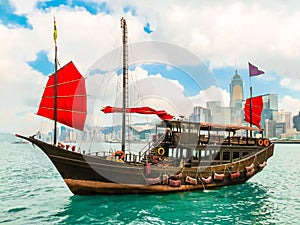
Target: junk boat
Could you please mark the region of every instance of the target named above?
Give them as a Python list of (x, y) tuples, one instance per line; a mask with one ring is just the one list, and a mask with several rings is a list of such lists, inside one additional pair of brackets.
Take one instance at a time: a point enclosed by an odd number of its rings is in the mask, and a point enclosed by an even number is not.
[[(156, 110), (149, 107), (128, 108), (126, 104), (127, 92), (123, 90), (123, 108), (109, 107), (102, 108), (103, 113), (122, 113), (122, 136), (121, 149), (112, 153), (105, 149), (95, 153), (87, 154), (70, 149), (60, 142), (56, 143), (56, 121), (79, 130), (84, 130), (87, 111), (85, 80), (72, 62), (57, 70), (57, 54), (55, 50), (55, 73), (49, 77), (37, 114), (54, 121), (54, 143), (47, 143), (33, 136), (28, 137), (16, 134), (17, 137), (25, 139), (41, 149), (48, 157), (56, 168), (72, 193), (76, 195), (149, 193), (160, 193), (179, 192), (213, 188), (244, 183), (253, 176), (262, 171), (267, 164), (267, 160), (273, 155), (274, 144), (262, 136), (262, 129), (250, 126), (239, 126), (224, 124), (216, 124), (205, 122), (190, 122), (176, 119), (163, 110)], [(125, 149), (125, 131), (126, 121), (124, 116), (128, 113), (155, 114), (162, 120), (156, 126), (156, 133), (148, 144), (136, 154)], [(247, 99), (245, 107), (245, 117), (247, 121), (259, 123), (262, 107), (262, 100), (258, 97)], [(123, 89), (126, 85), (126, 77), (128, 73), (127, 56), (127, 28), (126, 21), (122, 17), (121, 24), (123, 35)], [(252, 109), (255, 105), (255, 110), (260, 109), (254, 114), (259, 117), (252, 119)], [(253, 133), (260, 134), (258, 139), (253, 137)]]

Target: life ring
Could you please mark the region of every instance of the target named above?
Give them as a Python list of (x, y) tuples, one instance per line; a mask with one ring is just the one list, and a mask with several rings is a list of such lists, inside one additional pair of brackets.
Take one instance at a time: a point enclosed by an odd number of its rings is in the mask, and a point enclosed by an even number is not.
[(259, 139), (258, 141), (258, 145), (261, 146), (263, 146), (264, 142), (263, 139)]
[(65, 148), (65, 146), (62, 142), (58, 142), (58, 147), (61, 148)]
[(267, 147), (268, 147), (270, 143), (268, 139), (265, 139), (263, 142), (264, 146)]
[(161, 148), (158, 148), (157, 153), (161, 156), (163, 156), (165, 153), (165, 149), (163, 147), (159, 147)]
[(118, 150), (115, 152), (115, 156), (119, 156), (119, 159), (122, 159), (123, 161), (124, 157), (124, 152), (120, 150)]

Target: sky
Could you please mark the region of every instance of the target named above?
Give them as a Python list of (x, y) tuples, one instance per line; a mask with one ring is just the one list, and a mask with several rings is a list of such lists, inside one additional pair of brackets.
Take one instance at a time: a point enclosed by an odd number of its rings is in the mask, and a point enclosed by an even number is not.
[[(24, 1), (14, 0), (0, 0), (0, 40), (1, 52), (0, 57), (1, 79), (0, 132), (31, 134), (43, 128), (43, 119), (36, 114), (40, 99), (49, 74), (54, 70), (53, 20), (55, 15), (58, 32), (58, 59), (61, 66), (72, 60), (84, 76), (89, 77), (94, 66), (98, 65), (97, 71), (113, 72), (103, 80), (102, 88), (113, 95), (118, 95), (105, 89), (107, 80), (118, 80), (120, 69), (120, 56), (117, 50), (121, 45), (120, 17), (126, 18), (128, 28), (130, 63), (130, 73), (142, 94), (146, 94), (143, 104), (147, 103), (168, 108), (173, 114), (180, 115), (188, 106), (181, 103), (186, 99), (190, 105), (204, 105), (206, 100), (221, 100), (225, 106), (229, 103), (229, 83), (236, 69), (244, 82), (244, 95), (249, 96), (249, 86), (248, 61), (257, 66), (266, 73), (252, 78), (253, 94), (278, 94), (279, 108), (295, 115), (300, 111), (300, 24), (300, 3), (296, 0), (285, 1), (281, 0), (241, 1), (235, 0), (213, 1), (192, 0), (188, 1), (175, 0), (171, 1), (145, 0), (122, 1), (80, 0), (28, 0)], [(155, 97), (149, 97), (149, 83), (145, 80), (150, 77), (153, 82), (151, 87), (157, 88)], [(204, 72), (211, 77), (196, 75), (204, 66), (212, 73)], [(167, 92), (174, 91), (180, 94), (171, 97), (169, 93), (162, 97), (162, 90)], [(109, 70), (103, 69), (103, 62), (110, 64)], [(137, 94), (135, 101), (136, 105), (142, 104)], [(111, 56), (116, 56), (117, 66), (111, 66), (115, 63)], [(173, 98), (179, 101), (179, 106), (174, 106)], [(200, 62), (201, 68), (194, 65)]]

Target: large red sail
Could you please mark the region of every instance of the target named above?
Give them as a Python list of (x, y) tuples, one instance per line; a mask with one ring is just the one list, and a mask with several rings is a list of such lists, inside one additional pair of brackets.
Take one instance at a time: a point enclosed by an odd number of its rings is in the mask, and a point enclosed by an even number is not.
[[(263, 101), (262, 96), (256, 96), (258, 97), (253, 97), (251, 102), (252, 114), (252, 124), (256, 125), (259, 128), (261, 128), (260, 121), (261, 123), (261, 116), (263, 108)], [(244, 112), (245, 118), (243, 119), (247, 122), (251, 123), (251, 118), (250, 120), (251, 114), (250, 103), (250, 99), (249, 97), (246, 101), (244, 108)]]
[[(70, 62), (57, 71), (57, 121), (68, 126), (72, 127), (83, 131), (87, 112), (86, 89), (85, 84), (85, 80), (72, 62)], [(44, 117), (54, 120), (54, 74), (50, 75), (41, 100), (37, 114)]]
[[(155, 110), (149, 107), (139, 107), (135, 108), (126, 108), (126, 112), (129, 113), (149, 114), (154, 114), (158, 116), (161, 120), (169, 120), (173, 119), (174, 116), (173, 116), (169, 114), (164, 110)], [(103, 111), (105, 114), (110, 113), (122, 112), (123, 110), (122, 108), (107, 106), (100, 111)]]

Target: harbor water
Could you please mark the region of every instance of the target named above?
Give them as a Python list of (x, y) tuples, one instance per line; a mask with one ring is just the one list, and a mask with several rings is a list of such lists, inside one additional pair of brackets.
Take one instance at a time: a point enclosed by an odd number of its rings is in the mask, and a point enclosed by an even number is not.
[(179, 193), (150, 195), (92, 196), (74, 196), (69, 190), (55, 168), (42, 151), (30, 144), (13, 144), (3, 141), (0, 148), (0, 224), (158, 224), (278, 224), (300, 224), (300, 144), (276, 144), (274, 155), (269, 161), (265, 169), (244, 184), (212, 190)]

